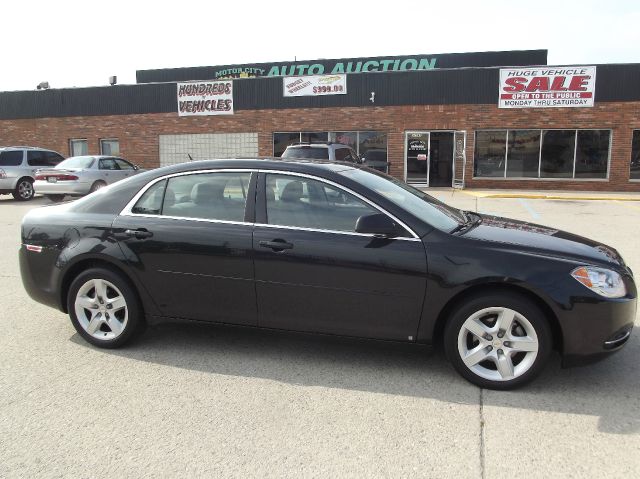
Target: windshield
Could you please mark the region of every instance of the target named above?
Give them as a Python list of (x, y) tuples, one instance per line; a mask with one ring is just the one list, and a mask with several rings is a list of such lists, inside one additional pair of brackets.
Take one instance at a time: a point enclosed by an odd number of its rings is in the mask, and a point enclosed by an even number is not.
[(328, 152), (328, 148), (310, 147), (300, 147), (298, 148), (287, 148), (282, 157), (283, 158), (313, 159), (329, 159)]
[(371, 189), (426, 223), (442, 231), (450, 232), (466, 222), (460, 210), (453, 208), (423, 192), (393, 177), (359, 169), (350, 169), (337, 172)]
[(90, 168), (94, 162), (96, 158), (89, 156), (78, 156), (76, 157), (72, 157), (65, 160), (59, 163), (56, 167), (57, 169), (76, 168)]

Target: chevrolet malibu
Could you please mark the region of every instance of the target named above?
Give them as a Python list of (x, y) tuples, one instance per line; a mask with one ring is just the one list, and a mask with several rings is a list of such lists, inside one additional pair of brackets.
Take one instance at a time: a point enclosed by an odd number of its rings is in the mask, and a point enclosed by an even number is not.
[(118, 348), (138, 336), (147, 324), (178, 319), (426, 344), (441, 343), (454, 368), (469, 381), (484, 388), (511, 389), (530, 381), (542, 370), (553, 349), (559, 351), (565, 366), (594, 361), (621, 349), (630, 337), (636, 311), (636, 288), (632, 273), (616, 250), (592, 240), (543, 226), (455, 209), (398, 180), (360, 165), (267, 159), (261, 160), (213, 160), (187, 163), (145, 172), (107, 187), (73, 203), (48, 206), (30, 211), (23, 220), (20, 260), (23, 285), (34, 300), (68, 313), (78, 334), (95, 347)]

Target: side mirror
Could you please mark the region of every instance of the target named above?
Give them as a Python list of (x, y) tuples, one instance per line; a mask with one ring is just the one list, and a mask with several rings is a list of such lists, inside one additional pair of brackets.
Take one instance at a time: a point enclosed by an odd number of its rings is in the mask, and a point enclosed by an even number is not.
[(379, 214), (363, 215), (357, 219), (355, 229), (356, 233), (372, 234), (387, 237), (396, 237), (402, 233), (402, 228), (390, 218), (384, 214), (378, 213)]

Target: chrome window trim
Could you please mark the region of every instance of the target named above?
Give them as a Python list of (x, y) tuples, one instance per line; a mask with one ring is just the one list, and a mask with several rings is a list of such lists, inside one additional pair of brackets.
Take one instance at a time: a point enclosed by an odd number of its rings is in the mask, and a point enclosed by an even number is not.
[[(354, 196), (363, 201), (375, 209), (391, 218), (405, 229), (412, 235), (412, 239), (419, 239), (419, 236), (409, 227), (403, 222), (393, 215), (372, 201), (365, 197), (344, 186), (327, 179), (304, 173), (293, 172), (284, 170), (272, 170), (258, 169), (259, 173), (269, 174), (269, 173), (294, 176), (307, 178), (325, 183), (344, 191)], [(304, 230), (307, 228), (292, 227), (285, 225), (272, 225), (274, 226), (296, 228)], [(332, 230), (310, 229), (313, 231), (334, 231)], [(349, 233), (361, 235), (361, 233), (349, 232), (342, 232), (345, 233)], [(261, 222), (260, 225), (264, 225)], [(269, 223), (267, 226), (271, 226)]]
[(413, 237), (395, 237), (394, 240), (415, 241), (421, 241), (418, 235), (402, 221), (372, 201), (346, 187), (327, 179), (304, 173), (292, 172), (287, 170), (222, 168), (220, 169), (194, 170), (170, 174), (152, 180), (139, 191), (120, 212), (119, 216), (127, 216), (153, 218), (165, 218), (175, 220), (186, 220), (202, 222), (228, 224), (261, 226), (265, 227), (318, 232), (358, 236), (374, 237), (376, 235), (352, 232), (299, 227), (292, 226), (256, 223), (189, 217), (133, 213), (132, 208), (147, 190), (157, 183), (175, 177), (196, 174), (223, 172), (253, 173), (270, 173), (308, 178), (328, 184), (355, 196), (377, 210), (393, 219), (410, 233)]

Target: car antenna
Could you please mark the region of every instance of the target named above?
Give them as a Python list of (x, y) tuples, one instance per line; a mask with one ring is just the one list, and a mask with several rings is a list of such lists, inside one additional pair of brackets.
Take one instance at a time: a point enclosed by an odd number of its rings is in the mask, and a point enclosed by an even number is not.
[(187, 154), (190, 161), (194, 161), (191, 155), (189, 153)]

